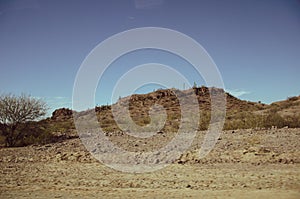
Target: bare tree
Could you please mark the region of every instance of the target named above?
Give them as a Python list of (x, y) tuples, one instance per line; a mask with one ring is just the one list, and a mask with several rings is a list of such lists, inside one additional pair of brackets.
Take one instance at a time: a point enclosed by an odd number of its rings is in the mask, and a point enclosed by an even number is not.
[(24, 126), (25, 123), (29, 121), (33, 121), (45, 115), (47, 110), (47, 107), (45, 102), (39, 99), (34, 98), (28, 95), (22, 94), (21, 96), (17, 96), (12, 94), (0, 95), (0, 117), (1, 131), (3, 136), (5, 136), (5, 141), (7, 146), (15, 146), (18, 140), (22, 139), (22, 130), (17, 128), (21, 127), (19, 126)]

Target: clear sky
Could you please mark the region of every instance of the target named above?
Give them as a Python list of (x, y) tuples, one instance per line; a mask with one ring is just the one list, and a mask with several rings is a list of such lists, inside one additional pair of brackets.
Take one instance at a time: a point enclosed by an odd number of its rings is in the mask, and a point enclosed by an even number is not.
[[(197, 0), (109, 0), (105, 1), (23, 0), (0, 0), (0, 93), (26, 93), (45, 99), (48, 103), (52, 110), (61, 107), (72, 107), (71, 103), (73, 86), (78, 69), (88, 53), (102, 41), (115, 34), (129, 29), (141, 27), (163, 27), (179, 31), (193, 38), (203, 46), (213, 59), (221, 72), (226, 90), (242, 99), (269, 103), (300, 94), (300, 1), (292, 0), (209, 0), (205, 1)], [(156, 61), (172, 65), (185, 72), (190, 81), (195, 81), (199, 85), (204, 84), (201, 79), (194, 76), (192, 71), (187, 70), (188, 65), (181, 60), (177, 60), (167, 53), (159, 53), (153, 50), (139, 52), (117, 60), (110, 69), (103, 81), (104, 92), (96, 97), (96, 104), (105, 104), (109, 102), (109, 91), (113, 86), (113, 79), (117, 79), (121, 73), (138, 64)], [(144, 87), (144, 92), (151, 91), (151, 87)]]

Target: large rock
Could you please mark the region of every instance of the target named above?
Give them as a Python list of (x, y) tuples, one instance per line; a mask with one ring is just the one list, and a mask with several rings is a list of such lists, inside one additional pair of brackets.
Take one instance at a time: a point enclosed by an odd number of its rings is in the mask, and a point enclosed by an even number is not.
[(62, 109), (58, 109), (53, 112), (52, 115), (51, 119), (54, 120), (65, 120), (71, 118), (72, 118), (73, 111), (69, 109), (65, 108), (60, 108)]

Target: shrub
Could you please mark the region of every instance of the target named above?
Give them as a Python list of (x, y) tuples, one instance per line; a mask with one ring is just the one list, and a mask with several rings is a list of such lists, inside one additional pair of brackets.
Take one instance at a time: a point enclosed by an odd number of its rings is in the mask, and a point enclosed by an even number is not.
[(286, 124), (286, 123), (284, 119), (280, 114), (276, 112), (277, 113), (270, 112), (272, 113), (270, 113), (265, 117), (263, 126), (267, 128), (269, 128), (273, 126), (275, 126), (279, 128), (281, 128), (287, 125)]
[(17, 96), (10, 94), (0, 96), (0, 122), (1, 126), (0, 130), (5, 139), (6, 146), (15, 146), (25, 137), (24, 133), (26, 126), (26, 122), (35, 120), (46, 114), (47, 109), (46, 104), (42, 100), (33, 98), (28, 95), (22, 94), (21, 96)]

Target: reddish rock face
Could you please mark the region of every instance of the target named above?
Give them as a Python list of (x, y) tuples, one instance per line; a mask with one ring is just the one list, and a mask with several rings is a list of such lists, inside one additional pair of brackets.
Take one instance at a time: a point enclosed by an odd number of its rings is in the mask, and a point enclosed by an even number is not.
[(62, 109), (58, 109), (53, 112), (52, 115), (51, 119), (54, 120), (63, 120), (68, 119), (72, 117), (73, 111), (69, 109), (65, 108), (60, 108)]

